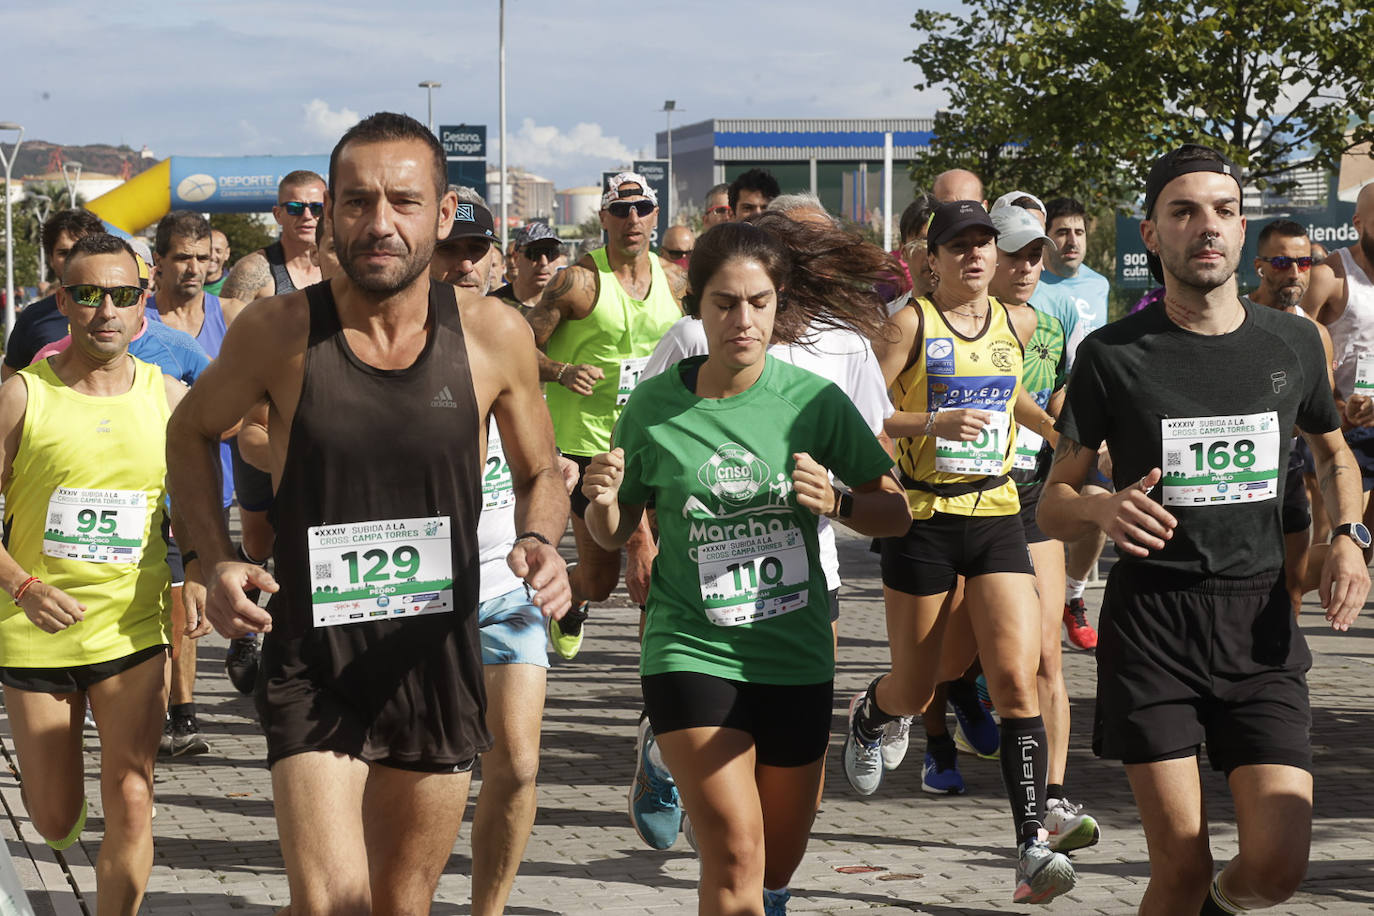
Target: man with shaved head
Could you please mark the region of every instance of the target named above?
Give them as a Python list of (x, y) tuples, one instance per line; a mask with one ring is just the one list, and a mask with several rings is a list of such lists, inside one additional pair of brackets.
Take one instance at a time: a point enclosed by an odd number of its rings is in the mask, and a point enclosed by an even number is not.
[(960, 200), (971, 200), (980, 201), (986, 210), (987, 205), (983, 183), (977, 174), (965, 169), (950, 169), (937, 176), (932, 186), (932, 194), (938, 202), (945, 203)]
[(1338, 408), (1347, 424), (1346, 439), (1361, 469), (1365, 525), (1372, 521), (1369, 496), (1374, 485), (1374, 312), (1374, 238), (1374, 182), (1361, 188), (1352, 222), (1358, 234), (1356, 244), (1332, 252), (1325, 263), (1312, 265), (1308, 289), (1301, 303), (1303, 310), (1328, 328), (1336, 357), (1334, 372), (1334, 392)]

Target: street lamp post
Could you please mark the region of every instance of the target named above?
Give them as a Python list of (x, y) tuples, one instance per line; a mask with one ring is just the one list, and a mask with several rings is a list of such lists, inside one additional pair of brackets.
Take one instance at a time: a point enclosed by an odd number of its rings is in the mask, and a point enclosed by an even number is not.
[(675, 184), (672, 145), (672, 117), (675, 112), (685, 111), (685, 109), (678, 109), (674, 100), (666, 100), (661, 110), (666, 114), (667, 124), (667, 147), (669, 190), (668, 210), (670, 222), (675, 213), (674, 199), (675, 195)]
[(7, 342), (15, 321), (15, 307), (12, 218), (12, 169), (25, 131), (21, 125), (11, 122), (0, 122), (0, 131), (16, 131), (17, 135), (7, 157), (0, 146), (0, 154), (5, 174), (5, 238), (6, 296), (4, 306), (4, 335)]
[(429, 131), (434, 134), (434, 125), (432, 101), (432, 93), (434, 89), (442, 87), (442, 83), (437, 81), (429, 80), (418, 82), (418, 88), (423, 88), (427, 90), (428, 124)]
[(505, 0), (500, 0), (499, 9), (499, 119), (500, 147), (500, 235), (501, 249), (504, 253), (507, 249), (508, 198), (507, 171), (507, 128), (506, 105), (506, 65), (505, 42)]
[[(41, 234), (41, 227), (45, 224), (52, 207), (52, 200), (44, 194), (30, 194), (27, 199), (37, 218)], [(38, 246), (39, 274), (39, 281), (40, 285), (46, 281), (46, 255), (44, 246), (40, 238)]]
[(69, 205), (72, 209), (77, 207), (77, 191), (83, 166), (81, 162), (72, 160), (63, 162), (63, 177), (69, 193)]

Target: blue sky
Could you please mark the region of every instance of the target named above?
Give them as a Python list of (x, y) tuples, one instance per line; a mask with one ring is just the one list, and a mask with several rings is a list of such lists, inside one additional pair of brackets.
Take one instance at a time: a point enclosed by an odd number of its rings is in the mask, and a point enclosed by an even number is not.
[[(377, 110), (401, 110), (425, 120), (425, 91), (415, 85), (428, 78), (445, 84), (434, 92), (435, 123), (486, 123), (493, 141), (497, 133), (497, 0), (282, 2), (263, 0), (130, 0), (116, 4), (51, 0), (6, 11), (6, 58), (0, 82), (0, 119), (20, 122), (29, 138), (68, 144), (107, 142), (151, 147), (156, 156), (325, 153), (353, 120)], [(932, 115), (941, 97), (912, 90), (917, 70), (904, 60), (920, 37), (910, 26), (917, 6), (895, 0), (744, 0), (602, 1), (506, 0), (508, 124), (511, 163), (551, 177), (559, 187), (597, 182), (601, 169), (652, 149), (653, 133), (664, 128), (663, 101), (672, 97), (684, 111), (674, 117), (674, 127), (712, 117), (848, 117)], [(928, 4), (950, 9), (951, 0)]]

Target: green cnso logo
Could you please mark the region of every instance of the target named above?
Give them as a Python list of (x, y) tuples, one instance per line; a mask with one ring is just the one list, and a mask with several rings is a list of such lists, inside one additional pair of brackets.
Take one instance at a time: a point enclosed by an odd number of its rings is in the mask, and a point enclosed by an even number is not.
[(709, 460), (699, 470), (698, 479), (716, 496), (726, 502), (740, 504), (752, 499), (769, 478), (770, 468), (746, 448), (735, 443), (725, 443), (719, 447)]

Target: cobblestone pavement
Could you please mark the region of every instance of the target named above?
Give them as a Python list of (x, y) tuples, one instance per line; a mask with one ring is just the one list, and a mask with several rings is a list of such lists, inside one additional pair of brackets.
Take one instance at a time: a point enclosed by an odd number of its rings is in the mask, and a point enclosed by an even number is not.
[[(635, 610), (620, 591), (609, 605), (594, 609), (584, 650), (575, 662), (557, 662), (550, 672), (537, 821), (508, 910), (511, 914), (694, 913), (697, 863), (684, 839), (664, 853), (643, 848), (625, 814), (639, 704)], [(969, 914), (1045, 911), (1012, 905), (1011, 829), (995, 761), (962, 760), (969, 795), (950, 799), (920, 793), (920, 743), (873, 798), (858, 798), (840, 776), (839, 737), (833, 737), (829, 761), (831, 775), (806, 858), (793, 881), (790, 911), (799, 914)], [(272, 812), (269, 780), (251, 701), (234, 692), (223, 675), (224, 639), (212, 635), (201, 643), (197, 705), (212, 753), (158, 765), (155, 861), (144, 914), (271, 914), (288, 900)], [(1301, 895), (1273, 912), (1296, 914), (1365, 913), (1373, 910), (1374, 794), (1367, 789), (1374, 764), (1374, 624), (1364, 620), (1346, 636), (1331, 636), (1312, 603), (1304, 620), (1315, 658), (1311, 679), (1317, 778), (1312, 862)], [(1065, 662), (1076, 730), (1071, 744), (1068, 789), (1103, 825), (1102, 843), (1074, 855), (1080, 885), (1049, 909), (1059, 913), (1133, 914), (1149, 873), (1144, 843), (1123, 771), (1093, 758), (1088, 747), (1095, 660), (1091, 655), (1066, 651)], [(11, 817), (2, 820), (12, 856), (38, 913), (93, 913), (94, 863), (102, 827), (96, 771), (98, 741), (88, 733), (87, 768), (91, 813), (85, 837), (61, 863), (43, 849), (23, 815), (13, 777), (0, 778), (0, 794)], [(887, 648), (876, 560), (859, 538), (840, 536), (845, 576), (833, 735), (841, 734), (848, 698), (886, 666)], [(478, 772), (462, 834), (439, 886), (434, 914), (468, 914), (470, 850), (467, 826), (481, 778)], [(1236, 841), (1225, 783), (1208, 769), (1204, 777), (1217, 862), (1234, 855)], [(1092, 618), (1101, 589), (1089, 589)]]

